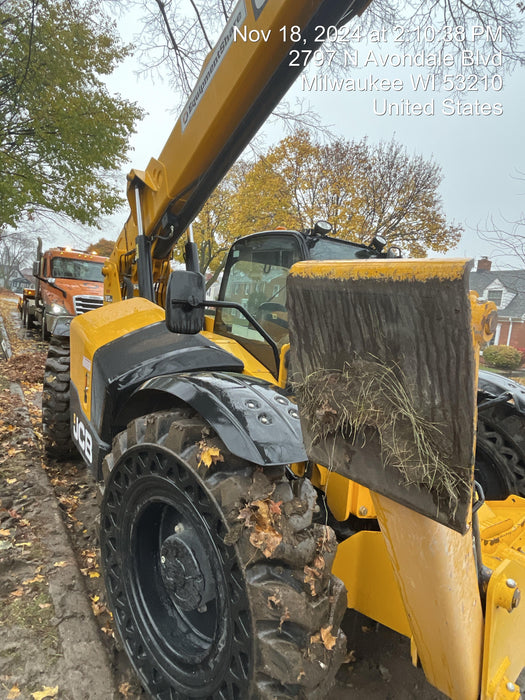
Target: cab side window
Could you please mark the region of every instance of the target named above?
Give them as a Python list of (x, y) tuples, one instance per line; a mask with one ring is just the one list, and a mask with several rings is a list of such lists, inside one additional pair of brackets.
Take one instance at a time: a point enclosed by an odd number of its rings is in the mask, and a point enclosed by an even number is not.
[[(289, 269), (296, 262), (305, 258), (297, 237), (280, 234), (255, 235), (237, 242), (230, 252), (223, 279), (220, 296), (221, 300), (232, 301), (242, 305), (261, 325), (272, 338), (280, 349), (288, 340), (288, 322), (286, 306), (286, 281)], [(253, 354), (273, 372), (277, 371), (271, 350), (259, 333), (237, 309), (217, 309), (215, 328), (216, 332), (232, 337)]]

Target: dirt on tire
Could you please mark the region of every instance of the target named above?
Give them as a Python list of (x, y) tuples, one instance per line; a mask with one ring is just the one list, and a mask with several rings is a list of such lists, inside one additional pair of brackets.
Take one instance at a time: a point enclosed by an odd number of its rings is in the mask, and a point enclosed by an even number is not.
[[(180, 697), (247, 697), (252, 687), (255, 697), (268, 700), (275, 698), (325, 698), (345, 654), (345, 637), (338, 629), (347, 604), (344, 586), (329, 573), (337, 546), (333, 530), (311, 521), (316, 494), (309, 481), (288, 481), (281, 466), (264, 470), (233, 456), (198, 416), (176, 411), (157, 413), (136, 419), (116, 438), (103, 470), (108, 476), (102, 506), (101, 549), (106, 583), (120, 636), (152, 694)], [(183, 642), (188, 653), (201, 659), (188, 679), (187, 662), (180, 660), (178, 648)], [(169, 593), (176, 578), (177, 602), (172, 601)], [(160, 572), (153, 564), (161, 560)], [(141, 621), (148, 620), (147, 633)], [(208, 640), (204, 645), (204, 629)]]

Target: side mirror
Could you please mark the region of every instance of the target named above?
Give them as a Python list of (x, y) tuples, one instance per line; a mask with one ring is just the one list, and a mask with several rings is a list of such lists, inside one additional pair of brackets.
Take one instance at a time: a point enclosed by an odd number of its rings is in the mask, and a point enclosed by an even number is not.
[(40, 273), (39, 267), (39, 263), (38, 261), (34, 261), (32, 267), (32, 273), (35, 277), (39, 275)]
[(170, 332), (185, 334), (195, 334), (200, 332), (204, 326), (205, 277), (200, 273), (184, 270), (179, 270), (171, 273), (168, 283), (166, 297), (166, 326)]

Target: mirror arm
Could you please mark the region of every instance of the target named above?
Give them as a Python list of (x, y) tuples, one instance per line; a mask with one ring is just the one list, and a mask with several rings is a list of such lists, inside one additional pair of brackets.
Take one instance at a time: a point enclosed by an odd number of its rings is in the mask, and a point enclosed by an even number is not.
[(35, 278), (42, 282), (44, 282), (62, 293), (63, 297), (66, 298), (68, 293), (53, 282), (50, 282), (49, 279), (42, 277), (38, 275), (33, 275)]
[(280, 362), (280, 356), (278, 348), (274, 340), (264, 329), (254, 317), (241, 305), (235, 302), (217, 301), (210, 301), (206, 300), (203, 305), (204, 307), (221, 308), (230, 308), (238, 310), (259, 333), (270, 346), (272, 350), (276, 364), (277, 371), (279, 370)]

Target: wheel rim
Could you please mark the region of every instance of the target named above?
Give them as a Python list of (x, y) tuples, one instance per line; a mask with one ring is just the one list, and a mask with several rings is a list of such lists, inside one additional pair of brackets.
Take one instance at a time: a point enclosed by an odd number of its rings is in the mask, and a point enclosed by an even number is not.
[[(136, 669), (150, 691), (160, 697), (182, 697), (246, 698), (251, 670), (251, 621), (244, 579), (234, 549), (223, 544), (227, 529), (221, 512), (212, 495), (198, 476), (170, 452), (156, 446), (131, 449), (115, 467), (105, 492), (102, 548), (108, 593), (120, 634)], [(125, 555), (116, 557), (117, 550)]]

